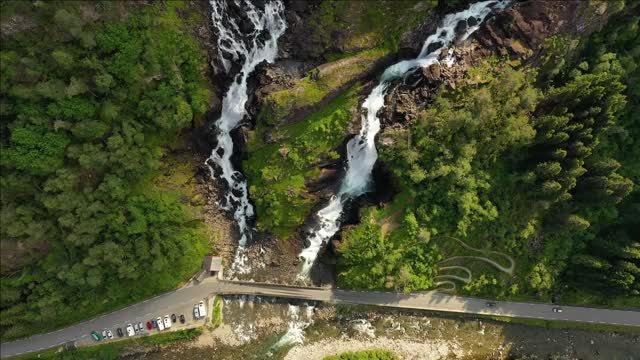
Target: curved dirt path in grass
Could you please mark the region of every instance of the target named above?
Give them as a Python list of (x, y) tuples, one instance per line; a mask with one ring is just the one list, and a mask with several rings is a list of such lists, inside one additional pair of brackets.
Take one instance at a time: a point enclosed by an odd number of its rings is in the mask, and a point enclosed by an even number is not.
[(486, 257), (474, 256), (453, 256), (441, 261), (440, 263), (442, 263), (447, 262), (452, 260), (467, 259), (473, 259), (483, 261), (493, 266), (497, 269), (510, 275), (513, 275), (513, 267), (508, 268), (504, 267), (498, 263)]
[(512, 276), (514, 272), (515, 266), (515, 260), (510, 256), (504, 253), (496, 251), (491, 250), (487, 251), (480, 249), (475, 248), (467, 244), (461, 240), (454, 237), (444, 236), (450, 239), (456, 240), (462, 246), (467, 249), (472, 251), (477, 252), (484, 254), (495, 254), (501, 256), (505, 258), (509, 261), (510, 265), (506, 267), (491, 259), (487, 257), (483, 256), (456, 256), (450, 257), (440, 262), (446, 262), (450, 260), (461, 259), (469, 258), (479, 260), (486, 262), (490, 264), (499, 270)]
[[(510, 256), (504, 253), (490, 250), (486, 251), (481, 249), (475, 248), (467, 244), (461, 240), (450, 236), (444, 236), (450, 239), (457, 241), (465, 249), (483, 254), (496, 254), (505, 258), (509, 261), (510, 265), (506, 267), (495, 261), (485, 256), (472, 256), (468, 255), (454, 256), (450, 257), (439, 262), (439, 264), (445, 263), (449, 261), (464, 259), (470, 259), (479, 260), (487, 263), (499, 270), (512, 276), (515, 268), (515, 260)], [(436, 280), (440, 279), (441, 281), (436, 282), (436, 289), (443, 292), (454, 292), (457, 288), (456, 284), (453, 280), (458, 280), (466, 284), (470, 284), (472, 278), (472, 274), (471, 270), (464, 266), (458, 265), (452, 265), (448, 266), (443, 266), (438, 269), (438, 272), (456, 269), (464, 271), (469, 275), (466, 278), (458, 275), (448, 274), (437, 275), (433, 278)], [(451, 287), (440, 288), (443, 285), (451, 285)], [(454, 279), (452, 280), (445, 280), (446, 279)]]
[(472, 272), (467, 267), (461, 266), (456, 266), (447, 266), (441, 267), (438, 269), (439, 273), (442, 271), (457, 269), (457, 270), (461, 270), (467, 273), (468, 277), (463, 277), (458, 275), (450, 274), (444, 274), (435, 276), (434, 279), (453, 279), (458, 280), (466, 284), (470, 284), (472, 277)]
[[(444, 293), (452, 292), (452, 293), (456, 291), (457, 286), (455, 282), (450, 280), (444, 280), (435, 283), (436, 288), (434, 289), (440, 292), (446, 292)], [(447, 284), (452, 286), (449, 288), (441, 288), (440, 286), (444, 285), (448, 285)]]

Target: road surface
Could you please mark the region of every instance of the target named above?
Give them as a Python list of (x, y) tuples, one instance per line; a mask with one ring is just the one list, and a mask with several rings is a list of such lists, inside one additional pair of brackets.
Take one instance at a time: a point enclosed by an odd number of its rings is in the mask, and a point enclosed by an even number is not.
[(557, 313), (552, 310), (556, 305), (496, 301), (494, 307), (486, 307), (486, 300), (448, 295), (435, 292), (425, 292), (406, 294), (390, 292), (362, 291), (351, 291), (336, 289), (288, 286), (245, 282), (219, 281), (212, 279), (207, 279), (198, 285), (191, 285), (144, 301), (114, 312), (52, 332), (33, 336), (29, 338), (1, 344), (1, 357), (3, 358), (50, 348), (72, 341), (83, 343), (88, 342), (90, 332), (95, 330), (110, 329), (121, 327), (128, 323), (146, 322), (151, 319), (165, 314), (182, 313), (186, 315), (190, 324), (195, 321), (190, 311), (194, 304), (212, 294), (235, 295), (255, 295), (337, 303), (374, 305), (407, 309), (418, 309), (448, 312), (552, 320), (559, 320), (589, 323), (640, 327), (640, 311), (634, 311), (562, 306), (563, 312)]

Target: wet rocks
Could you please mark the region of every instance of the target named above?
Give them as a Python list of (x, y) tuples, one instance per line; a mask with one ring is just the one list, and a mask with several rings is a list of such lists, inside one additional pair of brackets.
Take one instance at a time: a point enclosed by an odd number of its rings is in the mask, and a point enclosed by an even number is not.
[(471, 27), (476, 26), (478, 23), (478, 19), (472, 16), (468, 18), (467, 21), (468, 26)]
[(467, 21), (465, 20), (460, 20), (456, 25), (454, 29), (456, 35), (457, 34), (461, 34), (465, 32), (467, 30), (468, 26)]
[(425, 38), (425, 34), (433, 33), (437, 28), (439, 19), (437, 14), (430, 14), (416, 29), (407, 32), (402, 35), (399, 43), (398, 58), (415, 58), (422, 48)]

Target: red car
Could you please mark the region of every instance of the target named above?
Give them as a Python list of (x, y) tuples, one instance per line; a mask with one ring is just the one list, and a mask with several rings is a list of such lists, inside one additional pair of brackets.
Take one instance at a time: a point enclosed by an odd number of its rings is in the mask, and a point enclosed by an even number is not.
[(146, 326), (148, 330), (151, 330), (152, 328), (153, 327), (151, 322), (149, 321), (147, 321)]

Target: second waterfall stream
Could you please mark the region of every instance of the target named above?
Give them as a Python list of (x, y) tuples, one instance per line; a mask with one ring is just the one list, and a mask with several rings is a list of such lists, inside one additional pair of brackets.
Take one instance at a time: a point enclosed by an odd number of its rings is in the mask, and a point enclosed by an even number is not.
[[(247, 80), (256, 67), (263, 62), (273, 63), (277, 54), (277, 41), (287, 28), (283, 17), (284, 7), (281, 1), (275, 0), (265, 3), (263, 10), (255, 6), (248, 0), (237, 0), (232, 4), (219, 0), (210, 0), (212, 12), (212, 22), (218, 36), (217, 43), (219, 58), (228, 74), (233, 64), (243, 64), (238, 73), (234, 76), (227, 92), (223, 97), (221, 115), (215, 124), (218, 130), (217, 145), (206, 162), (211, 171), (212, 177), (221, 179), (227, 186), (224, 203), (220, 205), (224, 208), (232, 211), (240, 234), (240, 238), (230, 273), (246, 273), (250, 270), (246, 252), (246, 245), (251, 236), (251, 230), (247, 222), (254, 214), (253, 206), (249, 201), (246, 182), (242, 173), (234, 169), (231, 159), (233, 151), (232, 131), (241, 125), (246, 115), (247, 91)], [(228, 6), (237, 6), (248, 20), (243, 25), (251, 24), (251, 32), (243, 33), (237, 19), (232, 16)]]
[[(441, 51), (456, 41), (463, 41), (477, 29), (493, 9), (503, 9), (509, 2), (490, 0), (473, 4), (466, 10), (456, 13), (447, 15), (435, 32), (426, 39), (419, 55), (414, 59), (401, 61), (386, 68), (377, 86), (375, 86), (362, 105), (364, 112), (361, 131), (357, 136), (350, 140), (347, 146), (348, 167), (338, 192), (330, 201), (328, 205), (321, 209), (317, 214), (319, 225), (308, 239), (309, 245), (299, 254), (303, 261), (302, 269), (298, 276), (299, 279), (306, 279), (321, 249), (331, 237), (337, 233), (340, 228), (340, 219), (346, 202), (359, 196), (369, 191), (371, 182), (371, 174), (378, 156), (375, 144), (375, 137), (380, 129), (380, 120), (377, 113), (384, 105), (384, 98), (390, 85), (393, 81), (404, 77), (419, 68), (426, 67), (437, 62)], [(474, 18), (476, 25), (467, 28), (463, 34), (456, 34), (455, 29), (457, 24), (461, 21), (465, 21), (470, 18)]]

